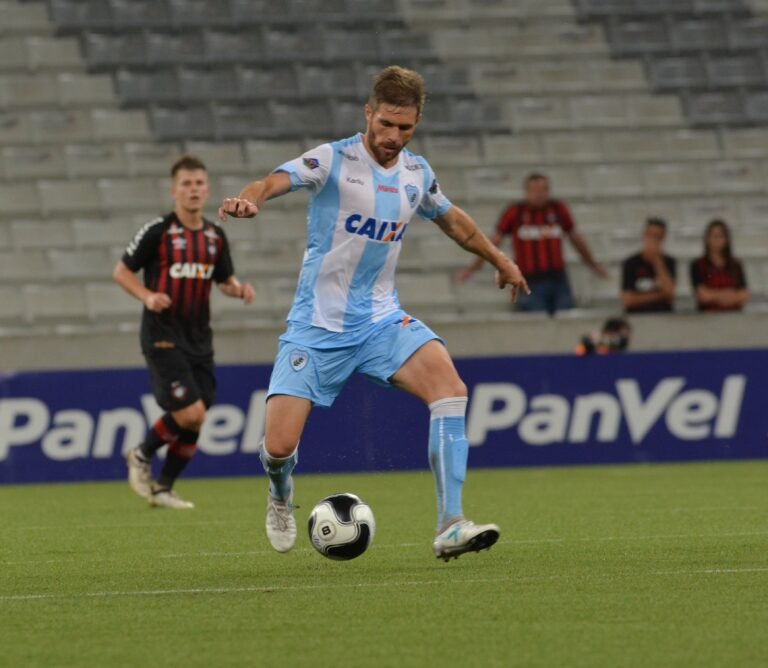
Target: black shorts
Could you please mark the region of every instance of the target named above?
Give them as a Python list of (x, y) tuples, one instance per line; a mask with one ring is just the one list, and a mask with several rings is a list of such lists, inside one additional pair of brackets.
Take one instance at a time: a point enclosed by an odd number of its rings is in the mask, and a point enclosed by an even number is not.
[(213, 358), (193, 359), (176, 349), (157, 349), (145, 354), (152, 381), (154, 395), (158, 404), (166, 411), (173, 412), (183, 409), (201, 400), (209, 408), (215, 399), (216, 384)]

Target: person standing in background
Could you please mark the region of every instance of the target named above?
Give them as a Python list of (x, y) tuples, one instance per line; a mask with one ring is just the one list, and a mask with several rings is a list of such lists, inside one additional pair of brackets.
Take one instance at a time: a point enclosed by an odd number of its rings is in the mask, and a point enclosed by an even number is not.
[[(511, 236), (514, 258), (527, 278), (531, 295), (521, 294), (518, 298), (518, 310), (528, 312), (546, 312), (552, 316), (556, 311), (573, 308), (574, 304), (563, 256), (562, 237), (567, 236), (587, 266), (600, 278), (607, 278), (607, 272), (594, 258), (586, 240), (576, 231), (573, 219), (566, 204), (550, 197), (550, 183), (548, 177), (539, 173), (531, 173), (524, 181), (525, 200), (511, 204), (502, 214), (490, 239), (498, 247), (506, 235)], [(463, 283), (485, 264), (483, 258), (478, 258), (469, 266), (457, 274), (457, 280)]]
[(673, 311), (676, 282), (676, 263), (675, 259), (663, 253), (663, 246), (666, 236), (667, 222), (659, 218), (649, 218), (646, 222), (643, 238), (643, 248), (641, 252), (627, 258), (623, 263), (621, 300), (627, 313), (668, 312)]
[(704, 255), (692, 262), (690, 267), (691, 281), (699, 311), (737, 311), (742, 309), (749, 299), (745, 273), (741, 262), (732, 256), (731, 235), (728, 225), (723, 220), (713, 220), (708, 224), (704, 236)]

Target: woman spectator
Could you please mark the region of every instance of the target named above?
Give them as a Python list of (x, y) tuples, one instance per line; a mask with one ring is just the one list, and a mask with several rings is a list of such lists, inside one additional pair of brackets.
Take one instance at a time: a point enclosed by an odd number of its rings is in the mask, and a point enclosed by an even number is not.
[(732, 256), (730, 228), (723, 220), (712, 220), (707, 227), (704, 236), (704, 256), (691, 262), (691, 280), (699, 310), (704, 311), (740, 311), (749, 298), (744, 271), (741, 262)]

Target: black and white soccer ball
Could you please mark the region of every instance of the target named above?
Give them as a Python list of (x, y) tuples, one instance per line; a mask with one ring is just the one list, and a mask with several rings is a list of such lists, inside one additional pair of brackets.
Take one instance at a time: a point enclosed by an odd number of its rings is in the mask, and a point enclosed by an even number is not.
[(356, 495), (349, 493), (337, 493), (324, 498), (313, 508), (308, 521), (308, 531), (312, 545), (325, 557), (335, 560), (351, 560), (363, 554), (372, 542), (375, 532), (375, 520), (371, 508)]

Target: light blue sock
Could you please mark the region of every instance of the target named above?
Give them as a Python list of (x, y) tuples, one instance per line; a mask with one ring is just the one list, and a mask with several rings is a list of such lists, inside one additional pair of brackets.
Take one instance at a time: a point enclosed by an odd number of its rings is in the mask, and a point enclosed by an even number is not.
[(264, 468), (270, 481), (269, 488), (271, 495), (280, 500), (287, 500), (291, 495), (293, 485), (291, 475), (295, 467), (298, 460), (297, 452), (298, 448), (289, 456), (285, 458), (280, 458), (274, 457), (267, 452), (263, 441), (258, 452)]
[(438, 514), (437, 525), (438, 531), (444, 530), (449, 521), (463, 518), (461, 494), (466, 474), (469, 445), (465, 433), (465, 414), (467, 402), (467, 397), (454, 397), (440, 400), (429, 405), (431, 416), (429, 438), (429, 456), (430, 466), (435, 476)]

